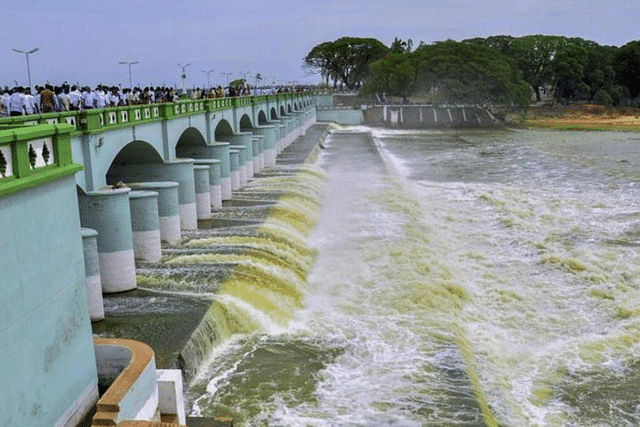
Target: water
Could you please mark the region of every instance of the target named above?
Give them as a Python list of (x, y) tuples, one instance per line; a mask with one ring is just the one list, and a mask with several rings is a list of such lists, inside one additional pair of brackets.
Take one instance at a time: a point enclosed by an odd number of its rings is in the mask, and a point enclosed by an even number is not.
[[(351, 128), (331, 134), (318, 164), (326, 174), (325, 199), (316, 226), (306, 243), (318, 253), (311, 270), (306, 270), (308, 260), (296, 261), (294, 271), (309, 271), (305, 281), (294, 273), (296, 284), (264, 294), (268, 302), (222, 289), (221, 296), (256, 326), (233, 335), (214, 349), (189, 389), (192, 415), (234, 415), (237, 425), (292, 426), (628, 426), (640, 424), (638, 389), (640, 381), (640, 266), (637, 248), (640, 243), (640, 139), (634, 133), (569, 133), (534, 131), (405, 132)], [(305, 202), (298, 200), (293, 209), (277, 217), (282, 225), (293, 219), (292, 233), (301, 233), (310, 223), (299, 215)], [(282, 248), (275, 251), (281, 259), (299, 259)], [(279, 291), (287, 295), (278, 309)]]

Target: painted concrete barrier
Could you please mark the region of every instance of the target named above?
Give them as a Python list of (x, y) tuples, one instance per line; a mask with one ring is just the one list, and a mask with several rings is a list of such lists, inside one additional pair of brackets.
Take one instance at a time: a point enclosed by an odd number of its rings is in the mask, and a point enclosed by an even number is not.
[(134, 420), (159, 421), (160, 417), (158, 409), (158, 392), (154, 351), (146, 344), (136, 341), (124, 339), (112, 339), (94, 338), (94, 344), (100, 384), (108, 385), (108, 389), (96, 403), (96, 412), (93, 418), (93, 426), (117, 426), (121, 421)]
[(81, 223), (83, 227), (94, 229), (98, 232), (97, 241), (102, 288), (104, 293), (115, 293), (130, 290), (136, 288), (136, 275), (130, 212), (129, 205), (129, 197), (130, 187), (118, 188), (104, 187), (102, 190), (78, 194), (79, 207)]
[(231, 149), (229, 150), (230, 158), (230, 166), (231, 188), (232, 191), (238, 190), (241, 186), (240, 167), (240, 154), (239, 150)]
[(160, 260), (162, 255), (161, 250), (161, 240), (159, 220), (158, 201), (159, 193), (152, 191), (130, 191), (129, 196), (134, 253), (135, 259), (150, 262), (156, 262)]
[(98, 232), (92, 229), (82, 228), (83, 251), (84, 255), (85, 272), (85, 276), (88, 298), (89, 310), (90, 318), (92, 322), (104, 319), (104, 307), (102, 293), (102, 289), (97, 242)]
[(220, 160), (220, 164), (221, 182), (220, 182), (222, 194), (222, 200), (228, 200), (232, 198), (232, 188), (230, 150), (229, 146), (232, 145), (228, 142), (217, 142), (210, 145), (213, 153), (213, 158)]
[(178, 189), (179, 184), (176, 182), (167, 181), (163, 182), (145, 182), (127, 183), (127, 186), (135, 190), (141, 190), (152, 191), (158, 194), (157, 200), (158, 210), (158, 222), (161, 241), (166, 242), (171, 245), (178, 245), (181, 241), (180, 213)]
[(254, 158), (254, 175), (258, 173), (265, 168), (264, 157), (264, 137), (261, 135), (253, 135), (252, 138), (252, 142), (254, 153), (258, 153)]
[(210, 172), (210, 167), (207, 165), (198, 165), (194, 165), (195, 186), (196, 198), (197, 220), (208, 219), (211, 217), (211, 197), (209, 176)]
[(238, 152), (238, 174), (239, 186), (231, 189), (236, 190), (244, 185), (248, 180), (248, 175), (247, 171), (248, 165), (247, 156), (248, 154), (247, 147), (243, 145), (230, 145), (230, 149)]
[(197, 215), (195, 191), (194, 159), (177, 159), (161, 163), (114, 165), (111, 167), (108, 182), (120, 181), (127, 182), (135, 182), (146, 181), (150, 182), (167, 181), (177, 182), (179, 185), (178, 190), (180, 213), (181, 229), (190, 230), (197, 229)]
[(277, 153), (276, 144), (278, 139), (279, 129), (275, 124), (269, 125), (261, 125), (253, 128), (253, 130), (256, 136), (263, 136), (263, 151), (264, 163), (263, 167), (268, 167), (275, 166), (275, 164)]
[(222, 207), (222, 199), (221, 176), (221, 161), (217, 159), (195, 159), (195, 165), (207, 165), (209, 168), (210, 202), (211, 208), (217, 209)]

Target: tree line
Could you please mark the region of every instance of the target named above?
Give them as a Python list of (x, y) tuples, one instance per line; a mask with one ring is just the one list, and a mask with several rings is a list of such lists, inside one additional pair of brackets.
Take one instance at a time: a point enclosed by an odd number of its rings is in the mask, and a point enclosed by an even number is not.
[(619, 106), (640, 106), (640, 40), (630, 42), (621, 47), (603, 46), (593, 41), (552, 35), (531, 35), (520, 37), (503, 35), (457, 41), (449, 40), (426, 44), (422, 41), (415, 50), (412, 40), (395, 39), (389, 48), (374, 38), (345, 37), (316, 45), (304, 59), (304, 66), (310, 72), (319, 72), (326, 83), (367, 94), (383, 94), (402, 97), (427, 96), (432, 102), (487, 103), (511, 104), (526, 107), (532, 98), (540, 102), (545, 92), (559, 102), (565, 103), (583, 101)]

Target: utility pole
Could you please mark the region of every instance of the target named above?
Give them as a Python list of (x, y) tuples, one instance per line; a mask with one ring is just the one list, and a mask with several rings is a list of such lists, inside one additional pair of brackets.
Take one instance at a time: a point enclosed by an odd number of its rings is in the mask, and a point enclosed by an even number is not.
[(190, 63), (189, 63), (185, 65), (184, 66), (178, 63), (177, 65), (182, 68), (182, 75), (181, 75), (183, 82), (183, 92), (186, 96), (186, 67), (187, 67), (192, 64)]
[(129, 88), (132, 88), (132, 73), (131, 69), (132, 65), (137, 64), (138, 64), (138, 61), (131, 62), (127, 62), (126, 61), (122, 62), (119, 62), (119, 64), (126, 65), (128, 65), (129, 73), (129, 81), (130, 83)]
[(207, 89), (209, 89), (211, 88), (210, 84), (209, 75), (214, 71), (213, 69), (208, 71), (204, 70), (200, 70), (204, 73), (206, 73), (207, 77)]
[(28, 80), (29, 88), (31, 88), (31, 79), (30, 72), (29, 55), (34, 53), (39, 50), (39, 48), (35, 48), (28, 51), (24, 51), (14, 48), (12, 50), (19, 53), (24, 53), (26, 56), (26, 60), (28, 76)]

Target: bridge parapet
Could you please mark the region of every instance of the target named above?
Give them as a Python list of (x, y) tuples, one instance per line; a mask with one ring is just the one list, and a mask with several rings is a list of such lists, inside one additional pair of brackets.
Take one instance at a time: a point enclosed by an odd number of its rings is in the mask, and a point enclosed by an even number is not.
[(47, 124), (43, 125), (14, 127), (10, 126), (0, 127), (0, 197), (9, 194), (63, 177), (74, 174), (82, 169), (82, 164), (73, 163), (71, 151), (70, 136), (74, 128), (70, 125), (64, 124)]

